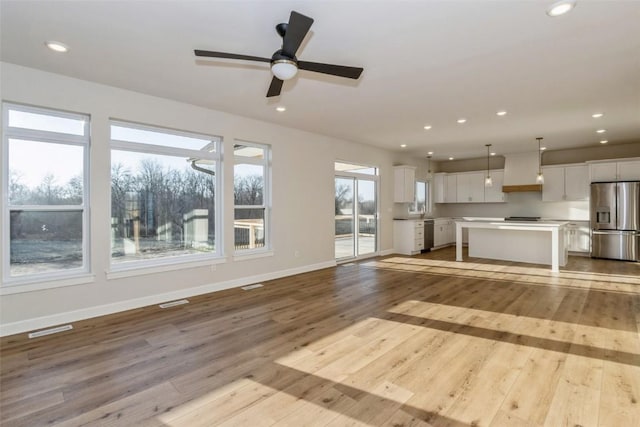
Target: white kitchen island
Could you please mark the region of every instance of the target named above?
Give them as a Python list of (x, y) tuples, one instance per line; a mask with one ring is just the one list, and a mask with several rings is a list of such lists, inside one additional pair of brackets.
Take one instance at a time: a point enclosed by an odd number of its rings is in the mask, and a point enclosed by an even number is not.
[(469, 220), (456, 221), (456, 261), (463, 261), (462, 249), (463, 239), (463, 228), (468, 228), (468, 255), (472, 257), (511, 261), (551, 265), (551, 272), (558, 272), (560, 266), (565, 266), (568, 258), (568, 252), (565, 238), (566, 228), (569, 222), (548, 221), (525, 222), (513, 222), (490, 220), (475, 219)]

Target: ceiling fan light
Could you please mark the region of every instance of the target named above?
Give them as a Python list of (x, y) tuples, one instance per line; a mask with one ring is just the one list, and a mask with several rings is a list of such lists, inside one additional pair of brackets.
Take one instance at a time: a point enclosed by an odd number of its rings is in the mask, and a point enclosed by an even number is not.
[(271, 66), (271, 70), (274, 76), (283, 81), (288, 80), (294, 77), (297, 73), (298, 69), (296, 64), (294, 61), (281, 59), (272, 62)]

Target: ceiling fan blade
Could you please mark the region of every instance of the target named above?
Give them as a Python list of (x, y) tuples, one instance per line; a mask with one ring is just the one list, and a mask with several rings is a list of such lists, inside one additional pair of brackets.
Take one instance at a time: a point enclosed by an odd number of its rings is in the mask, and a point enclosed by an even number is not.
[(269, 97), (273, 97), (278, 96), (280, 95), (283, 84), (283, 80), (281, 80), (274, 76), (271, 83), (266, 96)]
[(208, 51), (204, 50), (194, 50), (195, 55), (199, 57), (208, 57), (219, 58), (232, 59), (253, 61), (266, 62), (271, 62), (271, 58), (265, 58), (246, 55), (242, 55), (229, 53)]
[(293, 11), (292, 10), (286, 32), (283, 41), (282, 53), (292, 58), (293, 58), (314, 21), (313, 19)]
[(297, 65), (299, 69), (343, 77), (353, 79), (358, 79), (363, 71), (363, 68), (320, 63), (304, 61), (298, 61)]

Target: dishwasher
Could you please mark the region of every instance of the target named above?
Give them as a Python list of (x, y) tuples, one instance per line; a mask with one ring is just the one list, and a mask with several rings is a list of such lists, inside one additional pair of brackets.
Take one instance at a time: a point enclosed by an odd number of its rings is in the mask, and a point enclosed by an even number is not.
[(434, 219), (429, 219), (424, 221), (424, 249), (420, 252), (429, 252), (434, 245)]

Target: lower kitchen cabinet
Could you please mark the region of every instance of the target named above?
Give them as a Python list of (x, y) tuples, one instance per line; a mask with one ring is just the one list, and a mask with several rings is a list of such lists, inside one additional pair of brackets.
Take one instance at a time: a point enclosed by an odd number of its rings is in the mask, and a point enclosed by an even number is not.
[(588, 254), (590, 251), (590, 223), (587, 221), (575, 221), (568, 224), (567, 229), (567, 240), (568, 250), (571, 252)]
[(455, 243), (455, 234), (456, 230), (455, 225), (455, 221), (450, 218), (438, 218), (434, 220), (434, 248), (450, 245)]
[(394, 244), (394, 252), (397, 253), (407, 255), (414, 255), (420, 253), (424, 247), (424, 220), (394, 220), (394, 230), (393, 234)]

